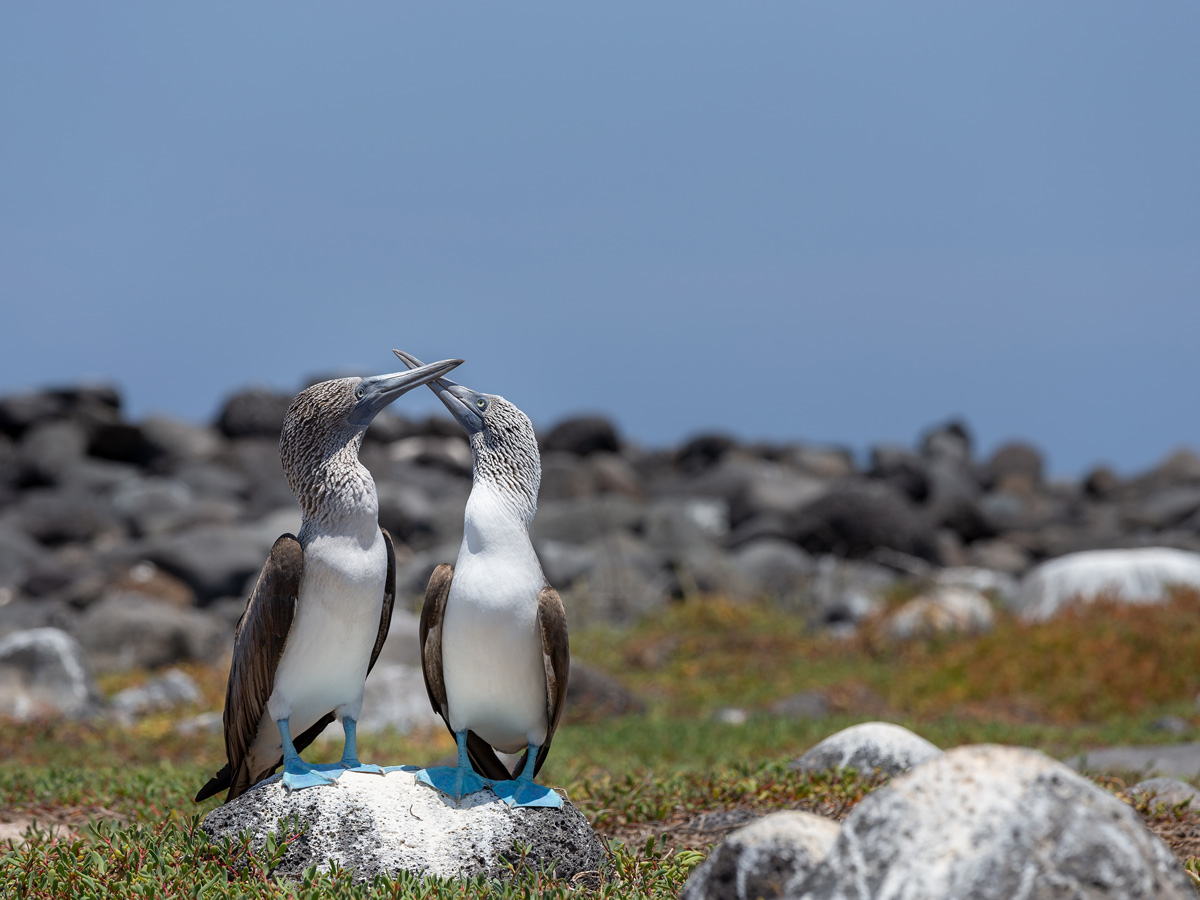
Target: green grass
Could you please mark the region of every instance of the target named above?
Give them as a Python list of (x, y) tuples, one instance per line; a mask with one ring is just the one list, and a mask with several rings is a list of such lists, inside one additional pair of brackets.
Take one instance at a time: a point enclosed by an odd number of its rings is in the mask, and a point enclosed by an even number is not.
[[(883, 779), (850, 773), (801, 776), (786, 764), (825, 736), (857, 722), (883, 718), (906, 726), (944, 748), (986, 741), (1031, 746), (1062, 758), (1089, 747), (1179, 740), (1152, 724), (1167, 713), (1197, 725), (1194, 697), (1200, 690), (1200, 596), (1182, 593), (1164, 606), (1128, 608), (1101, 603), (1045, 625), (1026, 626), (1003, 615), (990, 635), (901, 646), (889, 645), (871, 623), (855, 641), (812, 636), (800, 621), (767, 605), (696, 599), (673, 606), (664, 616), (623, 633), (599, 628), (573, 635), (573, 654), (614, 674), (647, 702), (645, 713), (601, 722), (571, 721), (560, 730), (541, 780), (561, 787), (611, 845), (602, 873), (581, 885), (516, 870), (505, 885), (401, 876), (356, 886), (346, 872), (309, 873), (301, 884), (282, 885), (270, 874), (281, 847), (254, 853), (244, 844), (208, 845), (196, 823), (217, 801), (196, 806), (189, 798), (222, 761), (220, 735), (178, 736), (168, 716), (152, 717), (129, 729), (109, 723), (4, 723), (0, 735), (0, 822), (37, 822), (24, 841), (0, 842), (0, 896), (26, 898), (111, 897), (468, 897), (497, 896), (672, 897), (714, 838), (688, 828), (699, 815), (723, 809), (806, 809), (839, 819)], [(368, 761), (427, 763), (452, 753), (447, 734), (363, 735), (359, 747)], [(1142, 808), (1138, 810), (1196, 872), (1200, 818), (1188, 811)], [(806, 689), (824, 693), (832, 713), (820, 720), (788, 720), (769, 714), (770, 703)], [(206, 699), (192, 711), (220, 707), (225, 673), (192, 665)], [(732, 705), (751, 713), (745, 724), (729, 725), (712, 718), (715, 711)], [(144, 672), (105, 677), (101, 687), (110, 693), (146, 677)], [(322, 741), (314, 758), (336, 758), (340, 741)], [(1119, 778), (1101, 783), (1117, 792), (1125, 785)]]

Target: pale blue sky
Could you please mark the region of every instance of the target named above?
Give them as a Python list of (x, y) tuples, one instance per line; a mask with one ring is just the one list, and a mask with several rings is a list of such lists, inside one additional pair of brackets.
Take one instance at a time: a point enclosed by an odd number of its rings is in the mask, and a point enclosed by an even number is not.
[[(1057, 472), (1076, 474), (1098, 460), (1136, 471), (1182, 443), (1200, 448), (1195, 351), (1200, 319), (1200, 3), (1000, 3), (316, 4), (5, 4), (0, 11), (0, 392), (97, 376), (118, 382), (134, 417), (155, 409), (206, 421), (229, 391), (255, 381), (293, 391), (307, 374), (349, 367), (367, 374), (394, 370), (393, 345), (428, 359), (463, 356), (462, 383), (510, 397), (541, 426), (583, 409), (610, 413), (627, 436), (655, 446), (710, 428), (753, 437), (847, 443), (911, 442), (929, 423), (964, 415), (985, 450), (1012, 436), (1042, 445)], [(423, 415), (437, 402), (426, 392), (403, 397), (397, 411)]]

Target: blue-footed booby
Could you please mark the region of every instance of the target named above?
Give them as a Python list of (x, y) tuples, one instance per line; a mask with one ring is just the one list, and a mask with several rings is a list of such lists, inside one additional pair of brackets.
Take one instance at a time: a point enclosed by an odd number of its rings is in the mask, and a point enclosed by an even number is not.
[[(236, 629), (223, 720), (228, 763), (196, 794), (197, 803), (228, 788), (227, 803), (284, 765), (283, 782), (290, 790), (330, 783), (345, 769), (383, 773), (379, 766), (363, 766), (357, 758), (356, 723), (361, 712), (364, 680), (377, 659), (389, 629), (395, 590), (395, 558), (391, 537), (378, 525), (378, 502), (374, 480), (358, 458), (364, 432), (378, 413), (401, 395), (455, 368), (463, 360), (446, 360), (410, 371), (366, 378), (351, 377), (318, 383), (299, 393), (287, 413), (280, 438), (280, 455), (287, 480), (302, 509), (302, 523), (297, 537), (287, 533), (276, 540)], [(298, 756), (335, 717), (342, 721), (345, 739), (341, 762), (314, 767)]]
[[(529, 418), (501, 396), (480, 393), (439, 377), (428, 384), (467, 432), (473, 453), (473, 486), (466, 505), (463, 539), (455, 566), (440, 564), (430, 578), (420, 620), (423, 671), (430, 701), (458, 742), (458, 766), (421, 769), (416, 778), (455, 798), (489, 787), (511, 806), (561, 806), (561, 796), (533, 781), (544, 761), (564, 709), (569, 667), (569, 649), (565, 610), (557, 592), (548, 584), (529, 538), (541, 476), (540, 454)], [(511, 773), (494, 752), (515, 753), (526, 751)], [(407, 353), (393, 352), (416, 372), (423, 363)]]

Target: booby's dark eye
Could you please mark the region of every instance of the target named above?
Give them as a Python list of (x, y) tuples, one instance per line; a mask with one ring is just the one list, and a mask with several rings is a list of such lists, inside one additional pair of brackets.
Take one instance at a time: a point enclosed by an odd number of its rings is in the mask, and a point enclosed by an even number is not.
[(356, 388), (355, 394), (356, 398), (360, 400), (364, 398), (366, 392), (364, 387), (361, 385)]

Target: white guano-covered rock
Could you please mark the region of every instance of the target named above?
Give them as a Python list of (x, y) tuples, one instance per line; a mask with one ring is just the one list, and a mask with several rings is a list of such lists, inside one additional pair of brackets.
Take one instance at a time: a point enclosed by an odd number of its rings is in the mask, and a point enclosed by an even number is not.
[(839, 833), (839, 825), (812, 813), (800, 811), (784, 811), (768, 815), (732, 833), (722, 844), (715, 848), (707, 860), (691, 873), (680, 894), (681, 900), (751, 900), (784, 896), (798, 888), (830, 850)]
[(827, 856), (793, 896), (799, 900), (941, 900), (948, 898), (987, 900), (1176, 900), (1196, 897), (1188, 877), (1165, 844), (1145, 828), (1132, 808), (1065, 766), (1037, 752), (1020, 748), (984, 745), (957, 748), (899, 778), (865, 798), (843, 822), (840, 835)]
[(35, 718), (83, 718), (99, 714), (103, 704), (79, 645), (71, 636), (57, 628), (43, 627), (14, 632), (0, 639), (0, 714), (20, 720)]
[[(488, 791), (469, 795), (457, 804), (429, 787), (417, 783), (411, 771), (396, 771), (383, 775), (345, 772), (334, 785), (290, 792), (274, 777), (208, 814), (201, 825), (210, 838), (234, 837), (249, 829), (255, 848), (262, 848), (268, 835), (279, 831), (279, 820), (294, 816), (306, 827), (302, 837), (290, 845), (274, 875), (297, 879), (309, 865), (328, 871), (332, 862), (354, 871), (355, 880), (371, 880), (375, 875), (403, 871), (427, 875), (499, 878), (506, 874), (505, 863), (523, 858), (528, 867), (552, 869), (559, 878), (599, 869), (603, 855), (602, 844), (582, 814), (567, 800), (560, 809), (540, 808), (511, 809)], [(519, 845), (529, 846), (525, 855)]]
[(944, 754), (941, 750), (925, 739), (898, 725), (882, 722), (870, 722), (850, 727), (828, 737), (809, 750), (793, 763), (791, 767), (803, 771), (818, 771), (830, 769), (852, 768), (862, 772), (870, 772), (877, 769), (888, 775), (894, 775)]
[(1051, 618), (1073, 601), (1089, 602), (1102, 595), (1133, 603), (1157, 603), (1166, 600), (1168, 588), (1174, 585), (1200, 588), (1200, 554), (1171, 548), (1140, 548), (1136, 549), (1087, 551), (1065, 555), (1041, 564), (1026, 574), (1012, 607), (1024, 621), (1041, 621)]

